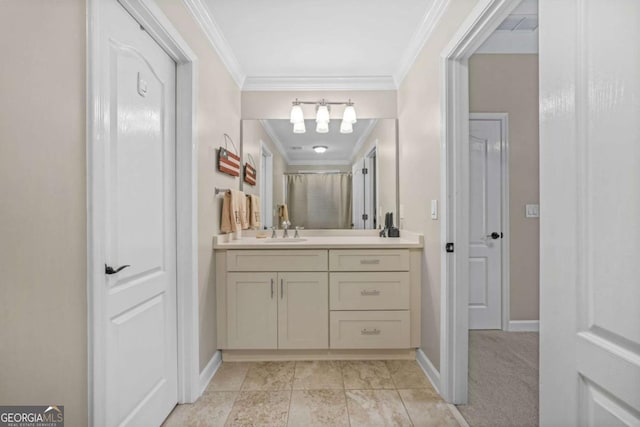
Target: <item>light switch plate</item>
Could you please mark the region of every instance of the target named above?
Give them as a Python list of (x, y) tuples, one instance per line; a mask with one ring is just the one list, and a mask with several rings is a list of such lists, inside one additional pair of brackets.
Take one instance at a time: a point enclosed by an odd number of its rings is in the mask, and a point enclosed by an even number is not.
[(525, 213), (526, 218), (539, 218), (539, 205), (537, 204), (526, 204)]
[(431, 219), (433, 220), (437, 220), (438, 218), (438, 201), (436, 200), (431, 200)]

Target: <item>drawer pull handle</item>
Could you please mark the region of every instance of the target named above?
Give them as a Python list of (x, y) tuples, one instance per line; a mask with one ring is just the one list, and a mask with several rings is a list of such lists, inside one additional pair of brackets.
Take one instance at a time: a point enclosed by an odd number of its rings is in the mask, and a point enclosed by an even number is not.
[(380, 260), (378, 259), (374, 259), (366, 260), (364, 259), (360, 261), (360, 264), (365, 265), (376, 265), (380, 264)]
[(273, 299), (274, 293), (274, 280), (272, 279), (270, 280), (271, 288), (271, 299)]
[(361, 330), (361, 335), (378, 335), (382, 332), (380, 330), (375, 328), (373, 329), (366, 329), (366, 328)]
[(364, 296), (378, 296), (380, 295), (380, 291), (376, 290), (366, 290), (366, 289), (361, 291), (361, 295)]

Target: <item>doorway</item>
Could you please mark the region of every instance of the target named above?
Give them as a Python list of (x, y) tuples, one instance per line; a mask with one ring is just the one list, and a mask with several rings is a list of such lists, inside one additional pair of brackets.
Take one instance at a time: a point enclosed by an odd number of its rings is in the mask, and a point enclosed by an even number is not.
[[(88, 23), (89, 34), (88, 63), (89, 70), (88, 111), (88, 243), (89, 425), (158, 425), (177, 402), (194, 402), (201, 395), (199, 387), (197, 261), (197, 184), (195, 125), (195, 56), (155, 3), (141, 0), (90, 0)], [(143, 120), (149, 120), (148, 126), (138, 126)]]

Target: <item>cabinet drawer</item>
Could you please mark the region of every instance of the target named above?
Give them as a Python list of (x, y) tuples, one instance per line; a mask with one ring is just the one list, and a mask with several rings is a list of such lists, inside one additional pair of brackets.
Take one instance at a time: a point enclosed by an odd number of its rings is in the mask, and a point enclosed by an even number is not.
[(409, 272), (348, 272), (346, 273), (330, 273), (330, 310), (409, 310)]
[(327, 271), (328, 261), (328, 250), (229, 250), (227, 253), (227, 271), (261, 271), (265, 272), (286, 271)]
[(379, 250), (330, 250), (329, 259), (330, 271), (408, 271), (410, 266), (409, 257), (409, 250), (399, 249), (383, 249)]
[(330, 316), (330, 349), (377, 349), (410, 348), (410, 330), (409, 311), (331, 311)]

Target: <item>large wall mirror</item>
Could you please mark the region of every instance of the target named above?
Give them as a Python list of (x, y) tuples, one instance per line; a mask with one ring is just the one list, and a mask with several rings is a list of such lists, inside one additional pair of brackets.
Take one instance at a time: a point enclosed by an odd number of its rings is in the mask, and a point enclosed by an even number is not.
[(305, 120), (305, 133), (294, 133), (292, 124), (286, 119), (242, 120), (242, 159), (256, 167), (256, 185), (242, 183), (241, 188), (245, 193), (258, 195), (261, 201), (262, 227), (267, 228), (274, 226), (281, 228), (281, 206), (286, 204), (291, 227), (299, 226), (309, 229), (376, 229), (384, 225), (385, 213), (392, 212), (397, 225), (398, 200), (397, 139), (397, 119), (358, 119), (351, 134), (341, 134), (339, 121), (332, 122), (327, 133), (316, 133), (315, 120)]

